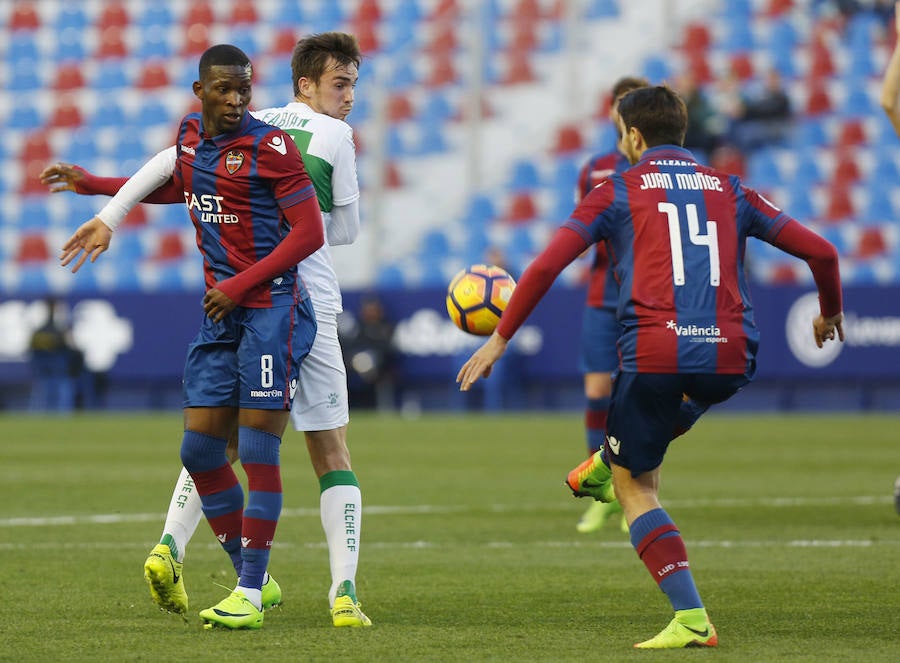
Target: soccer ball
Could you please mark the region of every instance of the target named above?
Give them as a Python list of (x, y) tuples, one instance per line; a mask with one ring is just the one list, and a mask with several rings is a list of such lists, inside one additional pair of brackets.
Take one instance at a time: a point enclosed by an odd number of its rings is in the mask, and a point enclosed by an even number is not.
[(494, 331), (516, 285), (514, 279), (501, 267), (478, 264), (462, 270), (455, 275), (449, 285), (446, 298), (447, 309), (451, 320), (462, 330), (473, 335), (488, 336)]

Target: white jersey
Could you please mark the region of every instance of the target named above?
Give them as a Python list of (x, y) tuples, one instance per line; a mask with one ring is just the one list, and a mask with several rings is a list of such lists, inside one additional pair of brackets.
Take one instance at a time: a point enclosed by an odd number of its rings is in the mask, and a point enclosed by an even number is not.
[[(306, 103), (292, 102), (284, 106), (253, 111), (254, 117), (280, 128), (292, 137), (302, 155), (305, 167), (314, 185), (321, 209), (327, 237), (332, 239), (337, 233), (355, 238), (357, 229), (339, 233), (328, 227), (337, 220), (331, 214), (334, 207), (346, 206), (356, 202), (360, 197), (357, 177), (355, 149), (351, 127), (345, 122), (314, 111)], [(310, 295), (317, 316), (326, 313), (336, 314), (342, 312), (342, 299), (332, 259), (327, 244), (299, 263), (299, 273)]]

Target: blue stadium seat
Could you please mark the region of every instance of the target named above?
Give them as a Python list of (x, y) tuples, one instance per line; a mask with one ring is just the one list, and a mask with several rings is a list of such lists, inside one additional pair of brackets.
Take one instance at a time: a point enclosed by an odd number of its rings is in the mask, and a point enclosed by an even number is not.
[(845, 117), (862, 117), (874, 115), (877, 110), (876, 106), (876, 102), (869, 93), (868, 89), (864, 83), (853, 82), (848, 87), (846, 95), (839, 108), (839, 113)]
[(422, 106), (420, 113), (423, 118), (428, 117), (440, 122), (446, 122), (455, 116), (456, 112), (446, 95), (440, 91), (430, 90)]
[(614, 18), (620, 16), (620, 9), (618, 0), (590, 0), (585, 10), (585, 18), (590, 20), (599, 19)]
[(444, 128), (442, 123), (438, 120), (430, 118), (422, 118), (418, 123), (419, 136), (415, 150), (415, 154), (424, 155), (446, 152), (448, 148), (448, 144), (444, 134)]
[(6, 128), (24, 131), (30, 131), (43, 126), (45, 119), (40, 105), (34, 102), (27, 97), (23, 97), (16, 101), (9, 116), (4, 124)]
[(121, 102), (113, 96), (108, 95), (104, 95), (98, 105), (93, 112), (88, 118), (85, 124), (86, 127), (93, 130), (112, 127), (114, 128), (126, 126), (128, 122), (128, 116)]
[(25, 59), (14, 62), (10, 66), (12, 70), (11, 75), (6, 82), (5, 89), (12, 92), (30, 92), (40, 90), (44, 85), (42, 80), (38, 61)]
[(94, 90), (109, 91), (119, 90), (130, 87), (131, 83), (122, 61), (115, 59), (99, 62), (96, 70), (90, 81), (90, 85)]
[(796, 148), (822, 147), (830, 144), (831, 140), (828, 134), (823, 121), (819, 118), (807, 117), (801, 117), (794, 122), (791, 134), (791, 143)]
[(100, 151), (97, 143), (96, 136), (92, 128), (88, 127), (77, 130), (72, 133), (68, 144), (62, 151), (62, 157), (64, 161), (78, 165), (90, 169), (93, 162), (100, 157)]
[(55, 31), (58, 33), (65, 29), (70, 28), (82, 31), (91, 26), (91, 20), (85, 12), (84, 7), (76, 3), (65, 3), (59, 10), (52, 24)]
[(484, 228), (494, 221), (498, 218), (498, 212), (497, 207), (493, 199), (486, 194), (475, 194), (469, 201), (467, 208), (461, 220), (467, 228), (473, 227)]
[(160, 100), (157, 95), (146, 95), (141, 98), (141, 102), (136, 109), (135, 113), (130, 117), (130, 122), (133, 126), (144, 127), (151, 127), (160, 125), (171, 126), (181, 118), (174, 118), (167, 105)]
[(67, 28), (59, 32), (53, 41), (55, 48), (53, 55), (53, 59), (57, 62), (71, 61), (74, 62), (82, 62), (86, 60), (88, 55), (84, 42), (84, 31), (74, 28)]
[(144, 28), (140, 32), (140, 40), (134, 55), (141, 61), (146, 61), (155, 58), (166, 59), (174, 56), (174, 50), (169, 40), (170, 30), (164, 28), (159, 26), (152, 26)]
[(751, 153), (747, 162), (747, 177), (748, 183), (751, 187), (756, 188), (765, 189), (783, 184), (784, 180), (784, 174), (780, 172), (780, 166), (772, 148), (764, 148)]
[(12, 32), (11, 34), (7, 33), (8, 44), (4, 50), (4, 61), (7, 65), (12, 67), (21, 62), (26, 61), (37, 62), (41, 60), (42, 55), (40, 50), (39, 43), (30, 32)]
[(387, 24), (396, 24), (402, 22), (413, 25), (417, 24), (424, 16), (419, 0), (398, 0), (392, 13), (390, 13)]
[(538, 189), (541, 185), (541, 178), (537, 167), (533, 161), (526, 159), (521, 159), (513, 164), (511, 175), (507, 183), (507, 189), (514, 192), (528, 191)]
[(670, 80), (674, 71), (668, 59), (658, 55), (651, 55), (644, 59), (640, 74), (652, 82), (650, 83), (658, 83), (666, 80)]
[[(145, 30), (150, 28), (157, 27), (169, 29), (177, 22), (169, 3), (152, 1), (146, 3), (144, 8), (137, 18), (136, 24), (141, 26)], [(288, 4), (300, 4), (298, 3), (285, 3)]]
[(376, 286), (380, 288), (401, 288), (407, 286), (405, 274), (402, 269), (398, 266), (392, 264), (388, 264), (380, 268), (376, 277)]

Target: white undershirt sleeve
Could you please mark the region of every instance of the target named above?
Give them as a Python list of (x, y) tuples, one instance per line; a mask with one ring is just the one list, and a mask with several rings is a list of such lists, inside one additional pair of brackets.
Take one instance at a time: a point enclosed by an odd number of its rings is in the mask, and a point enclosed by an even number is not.
[(137, 171), (120, 189), (116, 194), (96, 216), (113, 231), (117, 228), (128, 213), (145, 197), (164, 184), (173, 174), (177, 156), (176, 147), (172, 146), (160, 152)]
[(325, 225), (327, 243), (331, 246), (352, 244), (357, 238), (360, 226), (359, 209), (359, 201), (355, 200), (348, 204), (331, 207), (330, 219)]

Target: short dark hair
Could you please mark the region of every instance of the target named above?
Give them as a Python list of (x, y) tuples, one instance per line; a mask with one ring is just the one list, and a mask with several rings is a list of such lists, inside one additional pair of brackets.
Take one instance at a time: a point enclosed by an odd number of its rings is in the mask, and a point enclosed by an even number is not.
[(618, 111), (626, 130), (635, 127), (640, 131), (648, 147), (667, 144), (683, 145), (687, 124), (687, 110), (684, 102), (677, 93), (666, 85), (639, 88), (627, 93), (619, 100)]
[(299, 92), (299, 78), (307, 78), (317, 83), (325, 72), (329, 59), (333, 58), (338, 66), (342, 67), (353, 64), (358, 68), (361, 64), (362, 56), (356, 37), (347, 33), (333, 31), (310, 35), (299, 40), (294, 48), (291, 61), (293, 89), (295, 97)]
[(650, 84), (649, 80), (643, 77), (629, 76), (619, 78), (613, 86), (611, 91), (612, 97), (612, 103), (615, 104), (616, 100), (625, 94), (633, 90), (643, 87), (648, 87)]
[(235, 46), (228, 44), (217, 44), (207, 49), (201, 56), (199, 63), (199, 76), (201, 81), (208, 72), (210, 68), (214, 66), (252, 66), (249, 58), (242, 50)]

